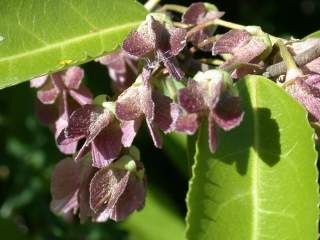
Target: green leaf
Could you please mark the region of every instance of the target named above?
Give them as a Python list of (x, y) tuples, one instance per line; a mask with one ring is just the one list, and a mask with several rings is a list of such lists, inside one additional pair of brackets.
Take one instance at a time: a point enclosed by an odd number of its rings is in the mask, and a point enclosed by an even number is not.
[(309, 38), (320, 38), (320, 30), (315, 32), (314, 32), (310, 34), (303, 38), (303, 40), (305, 40)]
[(317, 155), (314, 147), (313, 132), (308, 123), (306, 113), (302, 106), (295, 101), (273, 82), (260, 76), (249, 76), (238, 83), (239, 90), (242, 97), (245, 111), (244, 121), (239, 127), (227, 133), (218, 132), (219, 144), (218, 150), (213, 156), (209, 151), (207, 144), (207, 126), (202, 127), (199, 135), (193, 171), (193, 178), (190, 183), (190, 188), (187, 199), (188, 208), (187, 223), (187, 239), (192, 240), (219, 240), (224, 239), (241, 240), (288, 239), (292, 240), (317, 239), (318, 221), (318, 198), (317, 171), (316, 165)]
[(158, 193), (153, 188), (148, 191), (146, 204), (144, 209), (140, 212), (135, 213), (130, 216), (129, 219), (124, 222), (125, 229), (129, 230), (129, 239), (132, 240), (184, 240), (184, 232), (185, 228), (184, 223), (182, 218), (179, 218), (172, 207), (173, 204), (166, 198), (165, 198), (163, 193)]
[(0, 89), (31, 79), (38, 76), (63, 69), (71, 65), (77, 65), (91, 60), (105, 53), (112, 51), (117, 48), (129, 31), (138, 26), (145, 17), (146, 11), (143, 6), (132, 0), (98, 0), (94, 1), (88, 0), (55, 0), (37, 1), (15, 0), (0, 0), (0, 14), (1, 18), (0, 27)]

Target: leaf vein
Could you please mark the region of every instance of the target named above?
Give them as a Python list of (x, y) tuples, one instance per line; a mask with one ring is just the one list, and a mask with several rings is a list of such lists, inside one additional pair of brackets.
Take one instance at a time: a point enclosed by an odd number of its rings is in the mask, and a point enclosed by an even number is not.
[(117, 26), (109, 28), (99, 31), (95, 32), (91, 32), (87, 34), (72, 38), (65, 41), (63, 41), (47, 45), (47, 46), (29, 51), (6, 57), (2, 58), (0, 58), (0, 63), (24, 57), (30, 54), (34, 54), (43, 52), (48, 50), (58, 48), (62, 46), (60, 45), (65, 45), (77, 42), (80, 42), (87, 39), (91, 37), (95, 37), (99, 35), (109, 34), (113, 32), (130, 28), (137, 26), (141, 22), (139, 21), (137, 22), (133, 22), (121, 25), (122, 26)]

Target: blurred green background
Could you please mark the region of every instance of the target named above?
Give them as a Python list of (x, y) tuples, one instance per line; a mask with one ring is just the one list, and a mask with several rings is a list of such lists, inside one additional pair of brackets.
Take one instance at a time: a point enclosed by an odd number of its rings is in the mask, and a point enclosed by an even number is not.
[[(1, 239), (86, 239), (90, 240), (101, 239), (137, 239), (141, 240), (148, 239), (156, 240), (175, 239), (182, 239), (184, 227), (183, 219), (186, 212), (184, 200), (187, 189), (188, 169), (187, 155), (185, 151), (185, 138), (177, 135), (166, 137), (164, 151), (155, 149), (144, 127), (136, 140), (136, 144), (141, 150), (142, 160), (145, 164), (149, 182), (149, 188), (147, 204), (145, 210), (132, 216), (124, 223), (116, 224), (111, 222), (96, 224), (88, 223), (80, 225), (77, 218), (69, 217), (64, 219), (51, 213), (49, 208), (50, 196), (50, 176), (54, 164), (64, 157), (56, 149), (53, 137), (47, 128), (39, 124), (34, 114), (35, 90), (29, 88), (29, 83), (26, 83), (0, 91), (0, 227)], [(320, 29), (320, 0), (267, 1), (231, 0), (211, 1), (217, 5), (219, 9), (226, 12), (224, 19), (247, 25), (260, 25), (266, 31), (274, 35), (286, 36), (291, 35), (299, 38)], [(96, 63), (87, 63), (84, 67), (86, 71), (86, 83), (95, 94), (110, 93), (109, 82), (106, 68)], [(163, 3), (174, 3), (188, 5), (194, 1), (163, 1)]]

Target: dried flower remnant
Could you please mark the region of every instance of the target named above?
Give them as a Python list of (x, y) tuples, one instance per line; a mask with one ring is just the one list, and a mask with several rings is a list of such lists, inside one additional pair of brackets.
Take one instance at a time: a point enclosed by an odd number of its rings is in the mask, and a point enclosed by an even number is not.
[(263, 60), (270, 54), (272, 49), (272, 45), (268, 34), (264, 33), (259, 27), (250, 26), (243, 30), (231, 30), (220, 37), (215, 43), (212, 49), (212, 54), (214, 55), (227, 53), (232, 55), (232, 57), (226, 60), (220, 67), (221, 69), (230, 70), (235, 70), (232, 74), (232, 78), (239, 78), (248, 73), (253, 73), (256, 68), (259, 68), (258, 64)]
[(118, 159), (108, 166), (100, 169), (92, 168), (89, 157), (83, 158), (79, 163), (70, 158), (65, 159), (60, 161), (56, 166), (53, 173), (51, 183), (51, 191), (52, 195), (51, 210), (58, 214), (66, 214), (71, 212), (75, 215), (79, 209), (79, 215), (82, 222), (89, 217), (93, 221), (102, 222), (111, 219), (115, 221), (119, 221), (123, 220), (130, 214), (136, 210), (141, 210), (144, 206), (146, 191), (146, 178), (144, 172), (144, 167), (140, 159), (140, 155), (139, 150), (133, 146), (127, 149), (125, 155)]
[[(203, 117), (207, 117), (208, 121), (209, 143), (209, 148), (213, 154), (216, 150), (217, 146), (216, 131), (216, 127), (219, 127), (227, 131), (237, 126), (241, 123), (243, 117), (243, 113), (240, 108), (240, 98), (231, 91), (231, 85), (232, 81), (227, 73), (219, 70), (210, 70), (206, 72), (199, 72), (194, 78), (194, 80), (190, 80), (187, 87), (180, 89), (179, 94), (179, 101), (181, 106), (190, 114), (197, 114), (199, 122)], [(183, 120), (185, 126), (197, 126), (194, 119), (194, 115)], [(189, 130), (192, 134), (194, 130)], [(188, 127), (184, 128), (188, 129)]]
[(306, 109), (309, 113), (309, 119), (314, 122), (319, 122), (320, 120), (320, 98), (319, 100), (320, 94), (320, 75), (316, 74), (311, 74), (313, 75), (307, 75), (299, 77), (298, 77), (285, 87), (286, 91), (301, 103)]
[[(182, 22), (186, 24), (190, 24), (194, 25), (201, 24), (206, 22), (215, 20), (221, 18), (224, 14), (224, 12), (219, 12), (217, 8), (213, 4), (198, 2), (190, 5), (182, 17)], [(216, 26), (211, 26), (203, 28), (199, 31), (198, 31), (190, 36), (190, 40), (193, 44), (193, 45), (197, 46), (213, 35), (214, 31), (216, 30)], [(207, 51), (211, 51), (213, 45), (214, 44), (210, 43), (202, 47), (199, 48), (202, 50)]]
[(135, 129), (138, 130), (144, 118), (146, 119), (147, 125), (151, 136), (156, 147), (161, 148), (162, 142), (159, 129), (160, 129), (166, 133), (173, 131), (175, 122), (178, 115), (178, 106), (168, 97), (156, 90), (152, 90), (150, 86), (137, 82), (121, 94), (116, 101), (115, 110), (117, 118), (123, 121), (128, 124), (130, 123), (135, 126)]
[[(289, 49), (294, 56), (297, 55), (301, 54), (312, 48), (316, 46), (320, 46), (320, 39), (318, 38), (309, 38), (311, 39), (307, 39), (304, 41), (300, 41), (294, 42), (288, 46)], [(301, 70), (306, 74), (320, 74), (320, 57), (317, 57), (303, 66), (301, 66)]]
[(120, 50), (102, 57), (97, 60), (98, 61), (102, 64), (106, 66), (107, 66), (110, 78), (113, 80), (113, 86), (114, 90), (118, 93), (120, 93), (129, 87), (134, 82), (138, 75), (138, 69), (137, 62), (135, 58), (131, 57), (122, 50)]
[[(93, 220), (99, 222), (111, 219), (115, 221), (120, 221), (125, 219), (130, 214), (136, 210), (141, 210), (144, 206), (146, 191), (145, 189), (146, 185), (146, 179), (144, 173), (144, 169), (143, 165), (140, 161), (138, 151), (134, 150), (134, 154), (130, 153), (121, 157), (109, 166), (101, 169), (95, 174), (90, 183), (90, 206), (93, 211)], [(134, 148), (131, 148), (131, 153)]]
[(139, 58), (145, 58), (150, 60), (149, 66), (161, 61), (169, 72), (175, 79), (180, 80), (183, 78), (184, 74), (178, 65), (175, 56), (177, 56), (186, 45), (186, 32), (184, 29), (174, 28), (166, 16), (159, 14), (147, 15), (147, 20), (141, 24), (137, 31), (131, 32), (124, 41), (122, 49), (130, 55)]
[(92, 104), (85, 105), (72, 113), (68, 126), (62, 131), (58, 138), (58, 143), (62, 145), (69, 144), (85, 138), (85, 141), (75, 158), (77, 162), (87, 151), (91, 150), (92, 154), (92, 165), (99, 168), (109, 165), (112, 161), (118, 157), (122, 148), (122, 143), (123, 133), (121, 129), (120, 124), (115, 118), (111, 110), (113, 103), (111, 102), (104, 102), (104, 106)]
[(181, 132), (191, 135), (195, 134), (199, 127), (200, 126), (199, 117), (197, 113), (188, 113), (184, 110), (180, 110), (180, 112), (175, 124), (175, 129), (177, 132)]
[[(282, 85), (286, 91), (301, 103), (306, 109), (309, 113), (309, 119), (314, 122), (320, 122), (320, 103), (319, 99), (320, 95), (320, 75), (311, 72), (303, 66), (301, 70), (295, 62), (292, 53), (290, 53), (289, 48), (280, 40), (277, 44), (279, 48), (281, 57), (282, 57), (286, 65), (287, 72), (285, 77), (285, 81)], [(308, 41), (292, 45), (291, 51), (294, 54), (299, 53), (300, 51), (304, 52), (306, 48), (309, 48), (313, 41)]]
[[(41, 122), (50, 127), (55, 134), (56, 139), (62, 130), (67, 126), (71, 113), (80, 106), (91, 103), (92, 99), (92, 93), (84, 86), (80, 84), (84, 75), (84, 71), (79, 67), (71, 67), (65, 71), (46, 76), (39, 77), (30, 81), (31, 86), (39, 89), (37, 92), (37, 97), (39, 101), (37, 104), (37, 115)], [(75, 152), (77, 144), (76, 142), (66, 145), (57, 144), (60, 151), (66, 154), (71, 154)]]
[[(76, 162), (71, 158), (67, 158), (58, 162), (55, 167), (51, 179), (51, 190), (52, 200), (50, 205), (52, 211), (58, 214), (68, 214), (69, 212), (76, 213), (80, 206), (85, 206), (86, 204), (82, 202), (83, 198), (80, 198), (80, 195), (83, 195), (83, 191), (88, 191), (89, 186), (86, 182), (90, 181), (93, 176), (94, 170), (90, 165), (88, 159), (84, 159), (80, 162)], [(86, 186), (88, 188), (85, 190)]]

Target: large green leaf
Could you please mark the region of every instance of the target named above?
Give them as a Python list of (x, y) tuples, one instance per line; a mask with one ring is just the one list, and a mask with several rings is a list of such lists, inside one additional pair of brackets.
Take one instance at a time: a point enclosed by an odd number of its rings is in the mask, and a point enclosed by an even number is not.
[(97, 0), (93, 1), (89, 0), (47, 0), (43, 1), (35, 0), (0, 0), (0, 7), (0, 89), (13, 85), (40, 75), (55, 71), (60, 70), (70, 65), (75, 65), (91, 60), (104, 53), (109, 52), (117, 48), (129, 31), (138, 26), (141, 21), (145, 18), (146, 12), (143, 6), (132, 0)]
[(309, 240), (317, 240), (318, 216), (318, 195), (316, 162), (317, 154), (314, 147), (313, 132), (307, 121), (306, 113), (300, 105), (275, 84), (266, 78), (255, 76), (248, 76), (238, 84), (243, 101), (245, 115), (243, 123), (237, 128), (227, 133), (219, 132), (219, 145), (217, 153), (212, 156), (207, 146), (207, 130), (205, 125), (200, 132), (190, 188), (188, 196), (187, 236), (189, 240), (223, 240), (227, 239), (238, 240), (290, 239)]
[(172, 207), (173, 204), (165, 197), (163, 193), (156, 192), (154, 188), (151, 188), (151, 192), (149, 189), (147, 196), (146, 207), (140, 212), (132, 214), (129, 219), (124, 222), (124, 226), (129, 232), (130, 240), (184, 240), (184, 232), (185, 226), (182, 218), (179, 218)]

